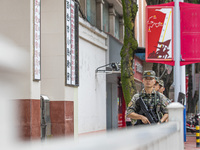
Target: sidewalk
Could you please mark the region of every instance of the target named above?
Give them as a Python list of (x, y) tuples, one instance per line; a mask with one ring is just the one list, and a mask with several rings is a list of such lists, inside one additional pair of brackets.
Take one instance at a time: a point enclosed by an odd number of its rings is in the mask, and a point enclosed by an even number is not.
[(196, 148), (196, 134), (195, 133), (193, 134), (187, 132), (186, 138), (186, 142), (184, 142), (184, 150), (200, 150), (200, 146), (199, 148)]

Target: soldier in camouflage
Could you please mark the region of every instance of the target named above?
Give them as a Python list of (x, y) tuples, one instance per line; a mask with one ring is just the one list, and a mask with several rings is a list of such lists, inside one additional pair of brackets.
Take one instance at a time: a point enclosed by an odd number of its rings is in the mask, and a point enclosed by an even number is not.
[[(158, 91), (163, 94), (164, 90), (165, 92), (164, 81), (163, 80), (159, 80), (159, 90)], [(169, 104), (170, 102), (171, 104), (172, 100), (168, 99), (167, 99)]]
[(163, 94), (156, 91), (155, 92), (154, 85), (156, 81), (155, 78), (155, 72), (151, 70), (147, 70), (149, 71), (144, 71), (143, 75), (143, 79), (144, 89), (139, 93), (134, 95), (128, 106), (126, 116), (132, 119), (132, 123), (136, 125), (139, 124), (150, 124), (150, 122), (146, 116), (143, 116), (145, 115), (141, 113), (141, 109), (139, 104), (137, 100), (141, 97), (148, 108), (153, 108), (154, 113), (158, 119), (160, 123), (165, 122), (168, 117), (168, 112), (166, 106), (168, 105), (168, 101), (166, 97)]
[(159, 92), (163, 94), (164, 90), (165, 92), (164, 81), (163, 80), (159, 80)]
[(159, 77), (155, 77), (156, 82), (154, 86), (155, 91), (159, 91), (160, 86), (159, 85)]

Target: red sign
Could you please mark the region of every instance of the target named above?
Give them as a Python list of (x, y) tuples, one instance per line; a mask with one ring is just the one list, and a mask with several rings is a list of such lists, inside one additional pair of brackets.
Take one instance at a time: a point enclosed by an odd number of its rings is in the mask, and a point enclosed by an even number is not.
[(118, 128), (121, 128), (126, 127), (125, 117), (125, 113), (126, 107), (125, 100), (123, 95), (122, 88), (120, 85), (118, 88)]
[(172, 65), (174, 65), (173, 56), (173, 7), (174, 3), (169, 3), (169, 5), (165, 4), (166, 5), (159, 5), (147, 6), (146, 9), (147, 14), (146, 15), (146, 61), (148, 62), (161, 63)]
[(196, 4), (183, 3), (181, 2), (179, 3), (180, 7), (180, 15), (181, 33), (181, 60), (180, 65), (186, 65), (188, 64), (200, 62), (200, 50), (199, 52), (200, 46), (200, 5)]

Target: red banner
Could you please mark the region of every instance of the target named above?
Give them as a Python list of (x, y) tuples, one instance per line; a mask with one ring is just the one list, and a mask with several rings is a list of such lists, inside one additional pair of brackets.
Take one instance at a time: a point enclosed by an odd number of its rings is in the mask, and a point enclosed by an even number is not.
[(180, 16), (181, 34), (181, 60), (180, 65), (186, 65), (188, 64), (200, 62), (200, 50), (199, 52), (200, 46), (200, 5), (196, 4), (184, 3), (180, 2), (179, 4), (180, 8)]
[(170, 65), (174, 65), (173, 56), (173, 10), (174, 2), (162, 5), (157, 5), (147, 6), (146, 9), (146, 61), (148, 62), (161, 63)]
[(121, 128), (126, 127), (125, 117), (125, 113), (126, 107), (125, 100), (123, 94), (122, 87), (120, 86), (118, 86), (118, 128)]

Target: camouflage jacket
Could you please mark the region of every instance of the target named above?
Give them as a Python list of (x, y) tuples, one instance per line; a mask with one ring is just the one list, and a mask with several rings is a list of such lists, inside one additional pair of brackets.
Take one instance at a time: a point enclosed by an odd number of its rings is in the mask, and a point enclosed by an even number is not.
[[(157, 92), (154, 89), (151, 94), (147, 94), (144, 89), (139, 93), (134, 95), (127, 108), (127, 112), (126, 115), (128, 115), (133, 112), (137, 113), (139, 114), (141, 110), (139, 103), (137, 101), (139, 98), (140, 97), (142, 98), (144, 102), (147, 106), (149, 108), (150, 106), (154, 108), (153, 109), (154, 112), (157, 116), (159, 118), (161, 119), (163, 115), (168, 113), (166, 106), (169, 104), (169, 99), (161, 93)], [(131, 119), (133, 124), (137, 121), (133, 119), (132, 119)], [(158, 106), (159, 104), (159, 109), (158, 109), (157, 105)], [(158, 116), (159, 114), (159, 117)]]

